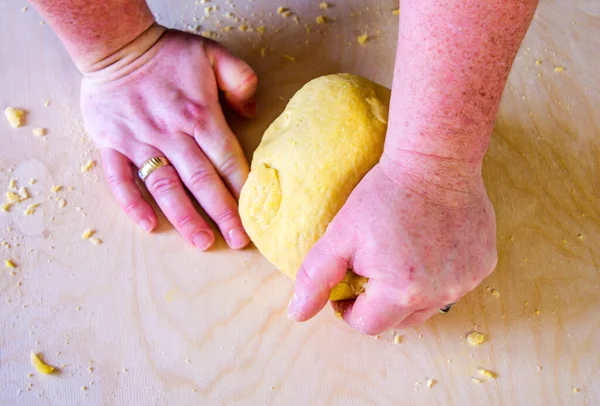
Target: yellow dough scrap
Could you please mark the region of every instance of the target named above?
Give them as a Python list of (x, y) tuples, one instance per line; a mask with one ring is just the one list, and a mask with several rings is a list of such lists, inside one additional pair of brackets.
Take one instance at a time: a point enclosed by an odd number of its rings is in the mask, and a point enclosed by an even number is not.
[[(239, 208), (243, 224), (250, 237), (261, 253), (289, 278), (295, 279), (296, 273), (308, 251), (323, 234), (354, 188), (379, 159), (383, 151), (390, 94), (390, 90), (363, 78), (347, 74), (337, 74), (318, 78), (308, 83), (294, 95), (283, 112), (267, 129), (254, 155), (248, 179), (241, 192)], [(349, 272), (341, 283), (332, 290), (332, 300), (341, 300), (355, 297), (363, 291), (367, 279)]]
[(467, 340), (470, 345), (473, 346), (477, 346), (481, 344), (485, 341), (485, 336), (477, 331), (473, 331), (467, 336)]
[(32, 351), (30, 354), (30, 359), (35, 368), (39, 373), (46, 374), (51, 374), (55, 371), (55, 367), (54, 367), (43, 362), (41, 358), (36, 354)]
[(13, 107), (7, 107), (4, 112), (7, 120), (10, 126), (14, 128), (20, 127), (24, 125), (26, 112), (21, 109)]

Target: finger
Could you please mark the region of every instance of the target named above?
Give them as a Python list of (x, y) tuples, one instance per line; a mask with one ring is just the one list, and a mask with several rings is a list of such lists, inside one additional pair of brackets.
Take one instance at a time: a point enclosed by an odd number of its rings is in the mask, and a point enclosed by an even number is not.
[(119, 205), (132, 219), (135, 222), (145, 230), (151, 232), (156, 226), (157, 221), (156, 216), (151, 207), (144, 199), (140, 190), (135, 183), (134, 174), (132, 164), (126, 157), (116, 150), (109, 148), (104, 148), (100, 150), (102, 158), (104, 172), (109, 186)]
[(238, 212), (237, 203), (209, 161), (191, 137), (181, 134), (175, 141), (165, 145), (163, 149), (181, 177), (187, 187), (210, 217), (215, 221), (230, 248), (239, 249), (245, 247), (250, 241), (244, 230)]
[(293, 320), (299, 322), (307, 320), (316, 315), (327, 303), (331, 289), (343, 279), (347, 271), (349, 263), (349, 255), (340, 255), (341, 247), (334, 247), (335, 241), (326, 233), (311, 249), (304, 260), (296, 276), (294, 295), (288, 308), (288, 317)]
[(257, 111), (257, 106), (255, 99), (258, 79), (255, 73), (249, 65), (241, 59), (234, 56), (221, 46), (214, 42), (208, 42), (206, 46), (206, 51), (215, 73), (219, 89), (223, 91), (225, 99), (232, 109), (238, 114), (244, 117), (251, 117), (255, 115)]
[(242, 187), (248, 176), (249, 170), (249, 166), (242, 149), (236, 137), (230, 129), (222, 112), (219, 107), (216, 111), (212, 112), (212, 120), (205, 122), (204, 126), (197, 124), (193, 127), (194, 129), (193, 137), (201, 148), (236, 199), (238, 199)]
[(424, 309), (413, 312), (412, 314), (408, 316), (398, 324), (394, 328), (400, 329), (404, 329), (412, 327), (418, 325), (422, 324), (434, 315), (438, 313), (439, 308), (435, 307), (431, 307), (433, 308)]
[(398, 324), (412, 313), (415, 309), (400, 304), (395, 300), (394, 295), (385, 282), (374, 280), (371, 279), (367, 285), (365, 292), (358, 296), (354, 303), (350, 304), (343, 314), (343, 319), (353, 328), (365, 334), (374, 335), (385, 331)]
[[(199, 249), (206, 250), (214, 244), (215, 236), (206, 221), (202, 218), (193, 205), (185, 190), (177, 172), (173, 166), (169, 165), (158, 168), (145, 179), (146, 186), (167, 218), (184, 238)], [(139, 168), (148, 158), (165, 155), (154, 148), (147, 146), (143, 148), (137, 148), (135, 161)]]

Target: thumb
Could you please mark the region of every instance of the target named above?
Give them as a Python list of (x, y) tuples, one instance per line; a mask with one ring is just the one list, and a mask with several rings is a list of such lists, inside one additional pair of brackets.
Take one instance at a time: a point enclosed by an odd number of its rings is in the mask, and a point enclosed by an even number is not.
[(226, 101), (231, 108), (238, 114), (244, 117), (251, 117), (255, 115), (257, 111), (257, 105), (255, 100), (258, 78), (252, 68), (243, 60), (234, 56), (228, 51), (217, 43), (211, 42), (206, 45), (206, 51), (216, 76), (218, 88), (223, 92)]
[(288, 309), (288, 318), (298, 322), (308, 320), (314, 316), (327, 304), (331, 289), (343, 280), (348, 268), (348, 256), (341, 256), (327, 232), (311, 249), (304, 260), (296, 276), (295, 291)]

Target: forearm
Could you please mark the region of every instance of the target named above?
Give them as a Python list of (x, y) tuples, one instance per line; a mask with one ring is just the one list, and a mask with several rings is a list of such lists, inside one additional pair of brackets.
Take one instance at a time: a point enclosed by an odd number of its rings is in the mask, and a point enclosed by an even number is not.
[(503, 90), (512, 64), (537, 6), (537, 0), (401, 0), (400, 24), (389, 126), (385, 150), (387, 156), (394, 160), (401, 160), (407, 155), (429, 156), (455, 162), (480, 163), (487, 148)]
[(155, 21), (153, 16), (144, 0), (29, 0), (33, 4), (54, 29), (63, 42), (69, 53), (79, 68), (84, 72), (91, 71), (104, 67), (103, 61), (144, 33)]

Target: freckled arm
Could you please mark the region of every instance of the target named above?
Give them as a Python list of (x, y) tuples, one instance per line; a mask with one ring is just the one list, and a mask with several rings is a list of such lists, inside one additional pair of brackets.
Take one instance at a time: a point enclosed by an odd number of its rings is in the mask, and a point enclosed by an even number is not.
[(402, 161), (407, 156), (431, 157), (435, 160), (480, 164), (487, 148), (503, 90), (515, 56), (529, 26), (538, 2), (535, 0), (401, 0), (400, 23), (390, 116), (390, 123), (384, 152), (391, 160)]
[(131, 42), (151, 27), (155, 20), (145, 0), (30, 0), (33, 5), (51, 25), (64, 44), (67, 50), (81, 71), (91, 71), (106, 58), (113, 54)]

